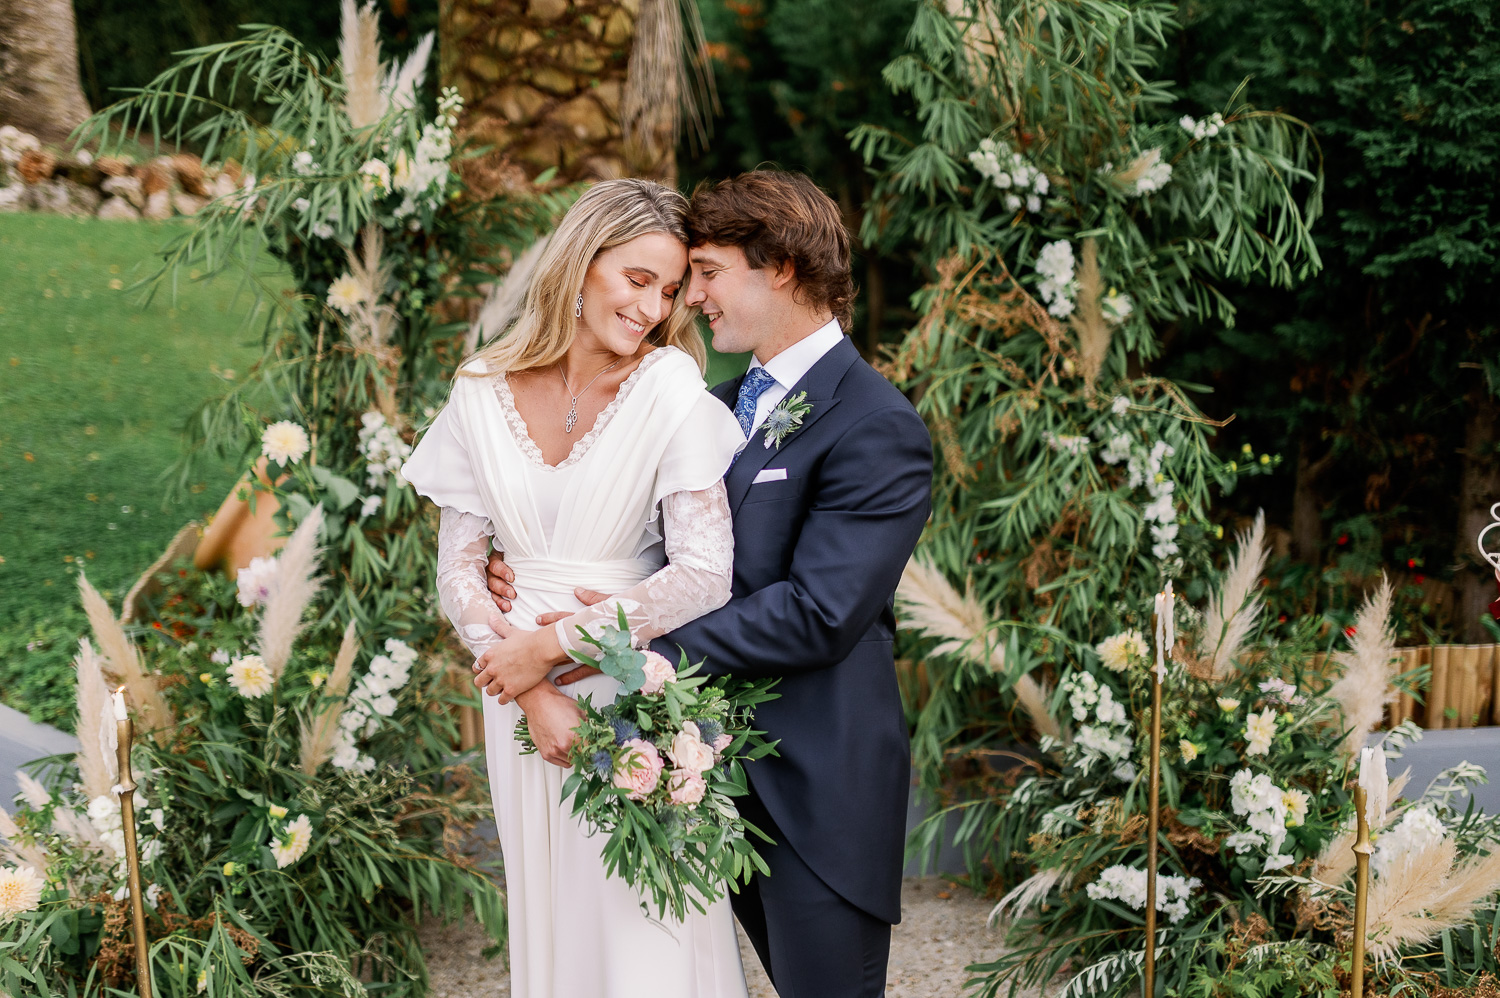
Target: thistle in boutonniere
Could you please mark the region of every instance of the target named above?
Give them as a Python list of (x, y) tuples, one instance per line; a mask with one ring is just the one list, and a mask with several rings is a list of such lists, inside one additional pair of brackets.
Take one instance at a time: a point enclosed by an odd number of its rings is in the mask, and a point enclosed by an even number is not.
[(765, 448), (770, 449), (774, 443), (778, 450), (783, 441), (800, 426), (804, 417), (812, 408), (812, 404), (806, 401), (806, 391), (780, 401), (768, 416), (764, 425), (766, 433), (764, 440)]

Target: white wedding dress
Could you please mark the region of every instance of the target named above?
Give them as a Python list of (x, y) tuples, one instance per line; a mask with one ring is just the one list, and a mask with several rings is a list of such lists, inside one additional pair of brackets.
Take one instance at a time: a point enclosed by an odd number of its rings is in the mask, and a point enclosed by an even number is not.
[[(503, 375), (456, 378), (450, 398), (401, 471), (417, 490), (442, 507), (439, 546), (439, 587), (442, 605), (467, 647), (477, 656), (497, 638), (487, 622), (495, 607), (486, 588), (485, 567), (491, 538), (515, 572), (517, 597), (507, 619), (518, 628), (534, 629), (538, 614), (560, 610), (578, 611), (557, 627), (566, 647), (578, 648), (576, 627), (615, 623), (623, 606), (637, 640), (649, 640), (728, 602), (733, 555), (732, 524), (721, 477), (745, 439), (734, 416), (707, 391), (695, 363), (685, 352), (665, 346), (647, 355), (563, 462), (548, 467), (530, 436)], [(659, 922), (643, 913), (638, 894), (622, 880), (606, 876), (601, 855), (603, 837), (590, 837), (560, 796), (568, 771), (521, 752), (511, 735), (521, 710), (485, 695), (484, 714), (488, 771), (506, 874), (512, 995), (516, 998), (744, 998), (746, 991), (733, 920), (727, 899), (680, 922)], [(614, 699), (619, 684), (602, 674), (562, 689), (600, 706)], [(572, 593), (577, 586), (620, 595), (594, 608), (583, 608)]]

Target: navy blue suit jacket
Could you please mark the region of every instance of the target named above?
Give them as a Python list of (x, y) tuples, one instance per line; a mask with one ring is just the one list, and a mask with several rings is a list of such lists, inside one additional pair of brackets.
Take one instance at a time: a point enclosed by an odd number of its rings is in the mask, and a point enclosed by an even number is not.
[[(900, 887), (910, 763), (908, 735), (893, 663), (894, 591), (930, 512), (932, 446), (926, 427), (906, 398), (867, 364), (846, 338), (817, 362), (790, 393), (805, 391), (812, 410), (778, 448), (763, 447), (764, 433), (756, 433), (725, 478), (735, 535), (733, 598), (728, 604), (652, 642), (655, 649), (676, 661), (679, 646), (714, 675), (780, 676), (779, 697), (759, 707), (755, 725), (779, 741), (778, 753), (747, 766), (752, 787), (793, 849), (828, 886), (862, 910), (893, 925), (900, 920)], [(715, 387), (715, 394), (733, 408), (742, 378)], [(786, 480), (752, 483), (765, 468), (785, 468)]]

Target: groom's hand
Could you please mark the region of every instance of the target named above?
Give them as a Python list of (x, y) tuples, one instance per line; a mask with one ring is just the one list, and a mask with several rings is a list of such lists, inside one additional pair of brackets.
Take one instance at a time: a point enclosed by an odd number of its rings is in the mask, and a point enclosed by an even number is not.
[(488, 559), (486, 575), (488, 588), (496, 605), (502, 613), (508, 613), (513, 608), (511, 603), (516, 597), (517, 593), (513, 586), (515, 575), (513, 569), (504, 563), (504, 555), (502, 551), (493, 551)]
[[(581, 665), (555, 678), (554, 683), (558, 686), (566, 686), (593, 675), (602, 674), (601, 670), (591, 666)], [(609, 598), (608, 594), (576, 587), (574, 596), (586, 606), (593, 606)], [(539, 615), (536, 620), (539, 627), (547, 627), (571, 616), (571, 612), (552, 612)]]

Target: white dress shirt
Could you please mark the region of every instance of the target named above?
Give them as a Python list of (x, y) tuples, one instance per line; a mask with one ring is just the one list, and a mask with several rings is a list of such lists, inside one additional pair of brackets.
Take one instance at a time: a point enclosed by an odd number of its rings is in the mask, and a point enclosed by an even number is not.
[(814, 365), (844, 338), (842, 327), (836, 318), (774, 356), (768, 363), (763, 365), (753, 357), (748, 371), (762, 366), (776, 381), (762, 393), (757, 401), (753, 425), (758, 428), (771, 412)]

